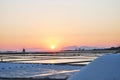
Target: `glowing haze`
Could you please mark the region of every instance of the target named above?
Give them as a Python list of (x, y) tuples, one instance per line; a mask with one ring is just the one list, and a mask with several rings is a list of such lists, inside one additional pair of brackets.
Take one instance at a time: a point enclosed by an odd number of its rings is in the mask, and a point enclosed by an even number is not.
[(24, 47), (25, 48), (35, 48), (45, 50), (49, 50), (54, 49), (58, 50), (66, 46), (73, 46), (71, 45), (81, 46), (85, 45), (90, 46), (105, 46), (115, 46), (120, 45), (120, 0), (0, 0), (0, 50), (3, 49), (19, 49)]

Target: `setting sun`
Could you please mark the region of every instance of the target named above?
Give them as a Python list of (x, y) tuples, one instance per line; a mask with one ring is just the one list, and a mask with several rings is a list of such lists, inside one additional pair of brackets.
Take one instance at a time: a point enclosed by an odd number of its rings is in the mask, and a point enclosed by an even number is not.
[(55, 45), (51, 45), (51, 47), (50, 47), (52, 50), (55, 49)]

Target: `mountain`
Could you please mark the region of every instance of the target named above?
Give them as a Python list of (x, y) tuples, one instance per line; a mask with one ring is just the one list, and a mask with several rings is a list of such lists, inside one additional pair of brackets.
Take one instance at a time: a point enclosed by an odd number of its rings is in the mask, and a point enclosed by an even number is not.
[(100, 47), (90, 46), (68, 46), (61, 49), (64, 50), (77, 50), (82, 49), (86, 50), (99, 49), (104, 49), (104, 47)]
[(74, 50), (80, 48), (77, 46), (69, 46), (62, 48), (62, 50)]

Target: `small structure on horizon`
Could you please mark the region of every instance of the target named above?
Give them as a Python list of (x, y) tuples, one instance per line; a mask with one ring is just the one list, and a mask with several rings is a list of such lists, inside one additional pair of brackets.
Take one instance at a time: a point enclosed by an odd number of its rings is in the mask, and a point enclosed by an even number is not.
[(27, 51), (23, 48), (22, 52), (25, 53)]

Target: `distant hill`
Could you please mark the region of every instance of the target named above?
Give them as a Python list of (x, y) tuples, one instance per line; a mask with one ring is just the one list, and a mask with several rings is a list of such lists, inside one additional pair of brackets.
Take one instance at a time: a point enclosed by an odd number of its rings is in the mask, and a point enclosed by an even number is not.
[(66, 47), (65, 47), (61, 50), (81, 50), (79, 49), (83, 50), (82, 49), (86, 50), (99, 49), (104, 49), (104, 47), (100, 47), (90, 46), (68, 46)]

